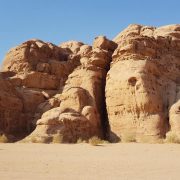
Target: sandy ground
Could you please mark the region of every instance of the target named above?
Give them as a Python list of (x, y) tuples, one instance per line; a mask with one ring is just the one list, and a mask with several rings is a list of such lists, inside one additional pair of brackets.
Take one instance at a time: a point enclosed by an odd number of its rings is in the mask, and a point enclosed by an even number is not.
[(0, 144), (0, 180), (57, 180), (69, 179), (72, 180), (91, 180), (95, 179), (106, 180), (135, 180), (133, 179), (142, 180), (180, 180), (180, 145), (170, 144), (124, 144), (121, 143), (117, 144), (109, 144), (101, 146), (93, 146), (86, 144), (65, 145), (57, 144)]

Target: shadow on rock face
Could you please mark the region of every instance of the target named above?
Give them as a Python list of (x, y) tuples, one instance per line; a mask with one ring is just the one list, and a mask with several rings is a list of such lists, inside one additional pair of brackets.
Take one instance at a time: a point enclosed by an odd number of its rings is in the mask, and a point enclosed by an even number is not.
[(120, 137), (115, 134), (114, 132), (110, 131), (108, 139), (111, 143), (117, 143), (121, 141)]

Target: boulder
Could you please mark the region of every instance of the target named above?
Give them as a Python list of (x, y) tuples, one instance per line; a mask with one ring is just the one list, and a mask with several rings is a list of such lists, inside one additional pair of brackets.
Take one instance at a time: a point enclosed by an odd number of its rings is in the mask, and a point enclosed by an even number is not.
[(98, 48), (110, 51), (112, 52), (117, 48), (117, 44), (114, 42), (110, 40), (109, 40), (104, 36), (100, 36), (96, 37), (93, 43), (93, 47), (96, 48)]
[(69, 52), (77, 54), (81, 47), (81, 46), (85, 45), (81, 42), (75, 41), (69, 41), (62, 43), (58, 46), (60, 47), (69, 51)]
[(2, 71), (12, 71), (17, 73), (31, 71), (35, 71), (37, 66), (38, 69), (42, 69), (38, 63), (46, 63), (51, 59), (55, 59), (59, 61), (66, 61), (68, 58), (68, 52), (61, 48), (54, 45), (50, 43), (46, 43), (40, 40), (33, 39), (26, 42), (16, 47), (11, 49), (7, 54), (3, 62)]

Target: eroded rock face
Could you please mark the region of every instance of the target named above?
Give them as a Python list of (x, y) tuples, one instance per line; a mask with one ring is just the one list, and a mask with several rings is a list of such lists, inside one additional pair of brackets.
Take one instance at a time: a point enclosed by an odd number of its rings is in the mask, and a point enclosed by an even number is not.
[[(64, 142), (76, 142), (79, 138), (86, 139), (96, 135), (96, 136), (103, 137), (103, 125), (102, 121), (104, 117), (104, 110), (101, 106), (105, 101), (104, 97), (105, 81), (107, 71), (111, 60), (111, 56), (113, 51), (112, 46), (114, 47), (115, 43), (106, 39), (102, 43), (104, 44), (101, 48), (101, 42), (93, 46), (84, 45), (83, 43), (72, 41), (61, 44), (60, 47), (38, 40), (30, 40), (15, 48), (10, 51), (5, 58), (2, 68), (3, 75), (1, 84), (5, 84), (5, 79), (13, 88), (12, 93), (17, 93), (11, 95), (15, 98), (10, 97), (13, 101), (18, 104), (15, 108), (15, 113), (17, 114), (12, 115), (12, 120), (9, 120), (9, 116), (2, 115), (2, 124), (9, 123), (7, 129), (3, 124), (0, 130), (4, 133), (11, 133), (10, 129), (20, 129), (24, 132), (23, 136), (30, 134), (26, 139), (30, 141), (34, 138), (40, 139), (43, 142), (51, 142), (56, 134), (61, 134)], [(6, 108), (10, 105), (8, 104), (1, 107), (2, 114), (7, 114)], [(5, 98), (5, 88), (1, 89), (4, 100)], [(16, 133), (11, 134), (16, 137)], [(11, 121), (18, 122), (13, 124)]]
[(106, 102), (110, 126), (112, 131), (121, 139), (125, 139), (127, 135), (131, 133), (136, 140), (141, 142), (146, 141), (153, 141), (159, 138), (164, 138), (166, 134), (169, 130), (178, 131), (178, 119), (180, 119), (178, 112), (178, 89), (180, 81), (180, 25), (174, 25), (157, 28), (135, 25), (131, 25), (118, 35), (114, 40), (114, 41), (118, 43), (118, 47), (114, 52), (110, 70), (109, 70), (106, 81)]
[(86, 140), (93, 136), (98, 136), (102, 138), (119, 139), (124, 140), (128, 137), (139, 142), (154, 142), (161, 138), (165, 138), (167, 133), (172, 132), (180, 137), (180, 70), (180, 25), (171, 25), (158, 28), (138, 25), (131, 25), (111, 41), (104, 36), (96, 37), (92, 46), (87, 45), (76, 41), (68, 41), (57, 46), (51, 43), (46, 43), (40, 40), (30, 40), (10, 50), (6, 56), (3, 63), (0, 75), (0, 134), (4, 133), (13, 139), (14, 141), (25, 138), (24, 141), (29, 142), (42, 142), (49, 143), (57, 140), (57, 136), (60, 137), (62, 142), (74, 143), (80, 138)]
[(0, 130), (1, 134), (2, 132), (6, 134), (11, 134), (16, 133), (17, 135), (21, 132), (22, 133), (24, 128), (26, 128), (26, 125), (27, 121), (23, 119), (23, 115), (22, 111), (23, 109), (23, 105), (22, 101), (18, 96), (18, 94), (16, 90), (10, 82), (10, 81), (7, 80), (3, 78), (2, 79), (3, 75), (1, 72), (0, 77)]
[[(35, 138), (37, 141), (44, 142), (52, 142), (56, 138), (57, 134), (61, 134), (63, 142), (68, 142), (72, 143), (76, 142), (80, 138), (86, 140), (93, 136), (98, 136), (103, 138), (104, 135), (103, 130), (104, 129), (102, 121), (104, 121), (104, 113), (105, 109), (103, 108), (104, 100), (104, 95), (105, 81), (107, 70), (111, 60), (111, 56), (112, 52), (102, 49), (96, 47), (92, 47), (76, 43), (76, 48), (75, 53), (79, 55), (79, 65), (69, 75), (62, 92), (58, 98), (60, 102), (59, 106), (51, 109), (45, 112), (42, 116), (37, 122), (37, 126), (33, 133), (24, 140), (27, 141), (31, 141)], [(67, 43), (60, 47), (72, 47), (74, 52), (72, 44)], [(81, 46), (77, 49), (77, 45)], [(49, 108), (49, 104), (47, 107)]]
[[(2, 116), (1, 121), (3, 125), (0, 126), (0, 130), (4, 133), (11, 134), (17, 138), (21, 138), (31, 132), (35, 127), (34, 125), (37, 120), (38, 115), (38, 107), (42, 104), (47, 102), (47, 101), (51, 102), (51, 98), (59, 92), (61, 92), (68, 77), (68, 76), (78, 64), (77, 65), (78, 56), (68, 52), (67, 50), (54, 45), (50, 43), (46, 43), (42, 41), (38, 40), (30, 40), (15, 48), (11, 49), (5, 58), (1, 69), (2, 73), (1, 84), (2, 103), (2, 108), (0, 108)], [(12, 103), (17, 102), (17, 107)], [(11, 110), (12, 105), (15, 110)], [(56, 105), (52, 102), (52, 106)], [(9, 92), (9, 96), (6, 96)]]

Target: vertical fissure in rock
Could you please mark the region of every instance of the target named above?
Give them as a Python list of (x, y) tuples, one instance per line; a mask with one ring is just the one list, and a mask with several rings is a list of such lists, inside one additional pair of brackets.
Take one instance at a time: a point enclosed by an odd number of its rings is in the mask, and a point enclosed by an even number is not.
[(166, 119), (166, 127), (165, 131), (164, 138), (166, 138), (166, 133), (170, 131), (171, 128), (169, 120), (169, 114)]
[[(106, 102), (105, 90), (106, 84), (106, 77), (102, 83), (102, 117), (101, 122), (102, 126), (103, 136), (105, 140), (109, 139), (109, 136), (110, 128), (108, 116)], [(109, 68), (108, 70), (111, 68), (107, 67)], [(106, 75), (107, 77), (107, 72)]]
[(106, 61), (105, 69), (105, 73), (102, 79), (101, 85), (102, 83), (101, 90), (101, 107), (100, 105), (101, 121), (102, 133), (103, 137), (105, 140), (109, 140), (110, 128), (109, 122), (107, 109), (106, 102), (106, 97), (105, 93), (106, 83), (107, 74), (110, 69), (110, 65), (112, 61), (112, 56), (114, 52), (118, 46), (115, 42), (108, 39), (104, 36), (100, 36), (96, 37), (94, 42), (93, 43), (93, 48), (98, 48), (103, 50), (107, 52), (107, 56), (108, 61)]
[[(109, 140), (110, 136), (110, 127), (108, 115), (107, 108), (106, 99), (106, 95), (105, 91), (106, 87), (106, 80), (108, 72), (110, 69), (110, 65), (112, 61), (112, 56), (111, 54), (111, 59), (108, 65), (106, 70), (105, 79), (103, 79), (102, 86), (102, 116), (101, 123), (103, 132), (103, 136), (105, 140)], [(113, 55), (113, 52), (112, 53)]]

